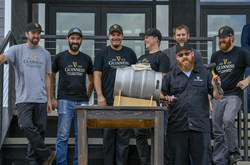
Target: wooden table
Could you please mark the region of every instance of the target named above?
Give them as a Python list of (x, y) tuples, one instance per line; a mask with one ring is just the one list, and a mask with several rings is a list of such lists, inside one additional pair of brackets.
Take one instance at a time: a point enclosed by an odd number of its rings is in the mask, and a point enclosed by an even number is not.
[[(127, 106), (74, 106), (77, 113), (78, 131), (78, 165), (88, 165), (88, 157), (87, 124), (88, 120), (93, 119), (104, 120), (109, 119), (113, 119), (109, 121), (114, 123), (114, 120), (118, 119), (120, 121), (125, 121), (127, 124), (126, 120), (139, 120), (137, 121), (146, 120), (154, 120), (154, 131), (152, 131), (151, 152), (151, 165), (163, 165), (164, 145), (164, 111), (166, 111), (166, 107), (149, 107)], [(125, 127), (132, 128), (138, 128), (138, 125), (136, 126), (133, 125), (129, 126), (128, 125)], [(117, 126), (117, 128), (121, 128), (121, 126)], [(111, 127), (114, 128), (114, 126)], [(115, 127), (116, 129), (116, 124)]]

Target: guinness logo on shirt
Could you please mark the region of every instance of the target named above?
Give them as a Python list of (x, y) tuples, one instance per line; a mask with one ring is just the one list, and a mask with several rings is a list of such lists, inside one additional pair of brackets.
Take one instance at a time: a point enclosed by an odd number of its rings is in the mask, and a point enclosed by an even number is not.
[(28, 66), (33, 67), (37, 67), (38, 68), (42, 66), (43, 64), (43, 60), (38, 57), (35, 56), (37, 55), (32, 54), (31, 55), (24, 59), (23, 58), (23, 63)]
[(117, 61), (120, 61), (121, 57), (120, 56), (116, 56)]
[(227, 64), (228, 59), (227, 61), (227, 59), (223, 59), (224, 65)]
[(125, 61), (127, 60), (120, 57), (122, 56), (116, 56), (116, 58), (111, 59), (109, 62), (109, 66), (114, 69), (121, 68), (125, 67), (130, 65), (131, 64), (127, 61)]
[(33, 54), (31, 56), (33, 61), (34, 59), (35, 61), (36, 56)]
[(75, 69), (77, 66), (77, 62), (72, 62)]
[(147, 58), (143, 58), (145, 59), (142, 59), (142, 62), (143, 64), (146, 60), (147, 62)]

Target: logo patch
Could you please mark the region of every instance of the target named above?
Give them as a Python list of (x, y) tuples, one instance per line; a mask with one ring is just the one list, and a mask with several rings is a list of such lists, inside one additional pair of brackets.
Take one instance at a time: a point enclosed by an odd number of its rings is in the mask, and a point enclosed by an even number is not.
[(72, 62), (75, 69), (77, 66), (77, 62)]
[(223, 59), (224, 65), (226, 65), (228, 60), (229, 59)]
[(220, 34), (223, 33), (224, 29), (220, 29), (219, 33), (220, 31)]
[(39, 26), (39, 24), (37, 23), (35, 23), (36, 28), (40, 27)]
[(195, 80), (194, 78), (194, 81), (200, 81), (200, 82), (204, 80), (200, 79), (200, 77), (198, 75)]
[(34, 59), (35, 61), (36, 56), (33, 54), (31, 56), (33, 61)]
[(184, 43), (180, 43), (180, 46), (183, 47), (184, 45)]
[(121, 57), (120, 56), (116, 56), (117, 61), (120, 61), (121, 59)]

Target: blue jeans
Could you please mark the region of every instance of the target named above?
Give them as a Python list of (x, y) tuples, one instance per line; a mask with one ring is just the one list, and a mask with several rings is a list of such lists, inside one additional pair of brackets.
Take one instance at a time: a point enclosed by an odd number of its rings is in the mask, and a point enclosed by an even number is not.
[(75, 154), (73, 162), (74, 165), (77, 165), (78, 163), (78, 142), (77, 123), (77, 118), (75, 113), (74, 108), (75, 105), (88, 104), (88, 102), (86, 101), (75, 101), (60, 99), (62, 100), (58, 100), (58, 124), (57, 139), (56, 143), (57, 159), (57, 165), (67, 165), (67, 159), (68, 141), (71, 125), (73, 117), (74, 119), (75, 141)]
[(237, 129), (235, 125), (235, 118), (240, 108), (242, 103), (241, 99), (237, 96), (224, 96), (220, 99), (213, 99), (212, 102), (213, 109), (212, 116), (212, 122), (214, 138), (214, 145), (213, 160), (216, 165), (228, 165), (229, 163), (228, 159), (230, 154), (231, 154), (235, 152), (241, 153), (240, 152), (238, 145), (238, 140)]

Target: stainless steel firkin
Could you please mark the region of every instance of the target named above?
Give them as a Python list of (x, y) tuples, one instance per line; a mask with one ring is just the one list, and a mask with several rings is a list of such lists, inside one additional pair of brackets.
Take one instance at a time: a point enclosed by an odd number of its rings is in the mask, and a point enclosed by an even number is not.
[(137, 98), (146, 99), (151, 99), (151, 96), (153, 96), (153, 100), (158, 100), (160, 99), (160, 95), (162, 82), (162, 73), (160, 72), (151, 71), (147, 70), (140, 71), (136, 71), (131, 67), (126, 67), (124, 68), (117, 68), (116, 75), (114, 91), (114, 96), (119, 94), (119, 90), (121, 90), (121, 95), (124, 96)]

